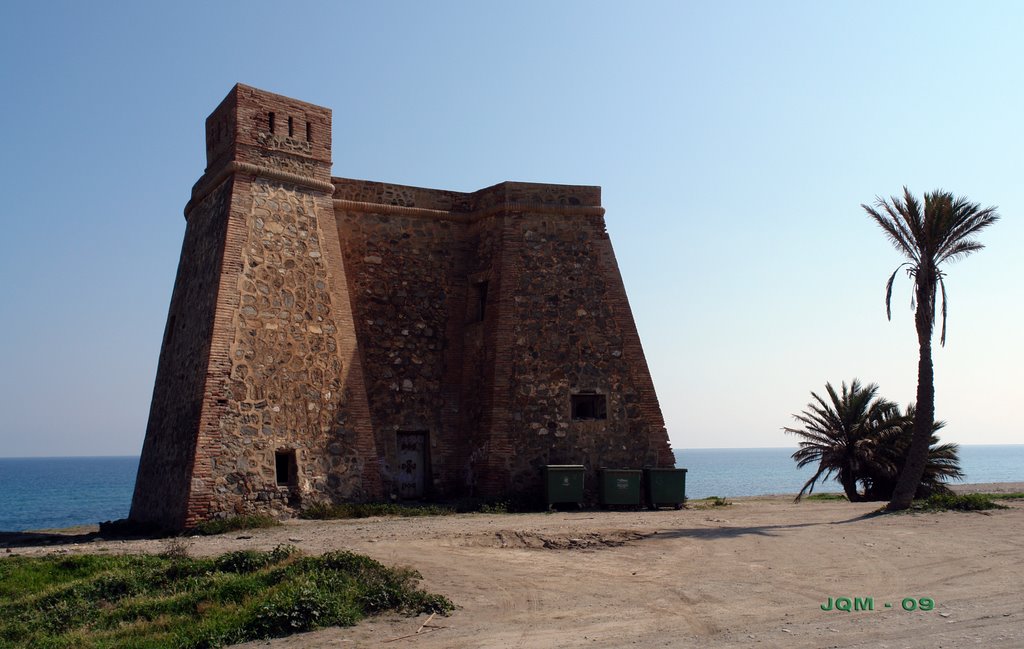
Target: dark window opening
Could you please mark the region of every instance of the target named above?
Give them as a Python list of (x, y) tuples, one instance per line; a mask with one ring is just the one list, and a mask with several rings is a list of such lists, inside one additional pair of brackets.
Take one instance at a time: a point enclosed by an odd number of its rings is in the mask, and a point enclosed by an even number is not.
[(275, 112), (269, 112), (268, 117), (269, 129), (271, 133), (275, 133)]
[(294, 484), (296, 476), (296, 456), (294, 450), (287, 450), (283, 451), (276, 451), (275, 456), (276, 480), (276, 485), (286, 487)]
[(571, 396), (571, 412), (573, 420), (603, 420), (607, 419), (607, 407), (606, 396), (601, 394), (576, 394)]
[(473, 312), (474, 321), (483, 321), (486, 311), (488, 288), (488, 281), (483, 281), (474, 285), (475, 295), (475, 302)]
[(291, 137), (294, 135), (294, 127), (293, 129), (294, 124), (293, 117), (289, 116), (288, 119), (288, 136)]
[(308, 142), (312, 142), (312, 126), (310, 122), (306, 122), (306, 139)]

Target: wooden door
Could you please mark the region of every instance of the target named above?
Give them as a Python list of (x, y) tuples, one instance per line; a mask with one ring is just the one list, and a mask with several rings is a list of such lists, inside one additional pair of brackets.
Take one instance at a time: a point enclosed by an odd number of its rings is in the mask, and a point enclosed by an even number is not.
[(427, 475), (427, 433), (422, 431), (409, 432), (404, 430), (397, 433), (398, 457), (398, 482), (399, 498), (404, 499), (418, 499), (423, 497), (425, 492), (425, 483)]

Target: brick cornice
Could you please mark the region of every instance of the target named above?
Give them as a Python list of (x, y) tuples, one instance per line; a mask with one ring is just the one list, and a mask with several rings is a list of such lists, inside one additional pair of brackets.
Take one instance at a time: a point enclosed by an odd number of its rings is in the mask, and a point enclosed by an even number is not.
[(237, 173), (270, 179), (305, 187), (331, 194), (334, 190), (334, 185), (329, 182), (260, 165), (237, 161), (230, 161), (214, 174), (207, 174), (197, 183), (193, 189), (192, 195), (184, 210), (186, 221), (194, 207), (200, 203), (204, 198), (226, 178), (231, 175)]
[(341, 210), (364, 213), (418, 217), (469, 223), (498, 214), (531, 212), (569, 216), (603, 216), (606, 210), (600, 206), (585, 206), (532, 202), (506, 201), (487, 206), (477, 210), (465, 212), (414, 207), (340, 199), (334, 199), (333, 203), (336, 210)]

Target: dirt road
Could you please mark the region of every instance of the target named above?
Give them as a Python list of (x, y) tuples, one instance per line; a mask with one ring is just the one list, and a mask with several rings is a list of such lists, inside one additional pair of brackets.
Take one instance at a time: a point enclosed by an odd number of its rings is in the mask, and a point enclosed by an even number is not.
[[(737, 499), (731, 506), (645, 512), (590, 512), (512, 515), (484, 515), (321, 522), (293, 521), (279, 528), (190, 539), (190, 552), (203, 555), (244, 548), (267, 549), (288, 542), (309, 553), (351, 548), (390, 565), (410, 565), (422, 572), (426, 589), (448, 595), (460, 608), (449, 617), (436, 617), (416, 635), (427, 616), (374, 618), (348, 630), (334, 628), (245, 647), (414, 647), (418, 649), (563, 647), (728, 647), (847, 648), (1024, 647), (1024, 502), (1009, 500), (1010, 509), (987, 513), (947, 513), (870, 516), (879, 505), (838, 502), (793, 502), (787, 497)], [(56, 549), (68, 551), (162, 551), (166, 541), (102, 542)], [(837, 598), (850, 598), (851, 604), (874, 609), (848, 612), (833, 610)], [(919, 609), (923, 598), (934, 600), (934, 610), (904, 610), (912, 604)], [(22, 553), (53, 552), (54, 547), (18, 548)], [(833, 611), (821, 610), (832, 597)]]

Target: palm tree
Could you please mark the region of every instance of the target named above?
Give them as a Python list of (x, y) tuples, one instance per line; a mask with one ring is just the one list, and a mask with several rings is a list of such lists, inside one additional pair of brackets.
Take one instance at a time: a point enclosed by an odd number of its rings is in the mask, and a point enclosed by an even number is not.
[(848, 386), (843, 383), (839, 394), (830, 383), (826, 383), (827, 401), (815, 393), (811, 393), (813, 400), (802, 413), (793, 415), (803, 428), (782, 428), (787, 432), (803, 438), (799, 443), (799, 448), (792, 456), (799, 468), (818, 462), (818, 468), (796, 497), (798, 501), (805, 493), (812, 493), (818, 478), (826, 480), (834, 475), (843, 487), (849, 501), (854, 502), (865, 499), (857, 490), (857, 483), (870, 473), (878, 460), (878, 441), (891, 427), (894, 431), (899, 426), (897, 405), (877, 396), (878, 386), (873, 383), (863, 386), (855, 377)]
[[(913, 435), (913, 423), (915, 416), (915, 407), (911, 403), (902, 414), (897, 409), (890, 415), (897, 419), (895, 426), (884, 426), (884, 436), (879, 440), (876, 458), (865, 480), (865, 500), (890, 500), (906, 461)], [(925, 498), (936, 493), (950, 493), (945, 483), (950, 480), (962, 480), (964, 476), (960, 467), (958, 455), (958, 445), (953, 443), (939, 444), (937, 432), (945, 426), (944, 421), (934, 421), (932, 428), (928, 456), (923, 475), (915, 493), (915, 498)]]
[(901, 510), (909, 507), (922, 477), (926, 463), (934, 418), (934, 380), (932, 358), (932, 340), (937, 292), (942, 291), (942, 329), (940, 344), (945, 345), (947, 304), (941, 264), (951, 263), (983, 248), (972, 236), (999, 220), (995, 207), (982, 208), (966, 199), (941, 190), (925, 193), (923, 206), (904, 186), (904, 197), (876, 198), (875, 207), (861, 206), (882, 229), (890, 242), (909, 260), (898, 266), (886, 284), (886, 315), (891, 319), (890, 303), (893, 283), (897, 273), (903, 268), (914, 282), (915, 322), (919, 345), (918, 381), (913, 436), (905, 465), (887, 509)]

